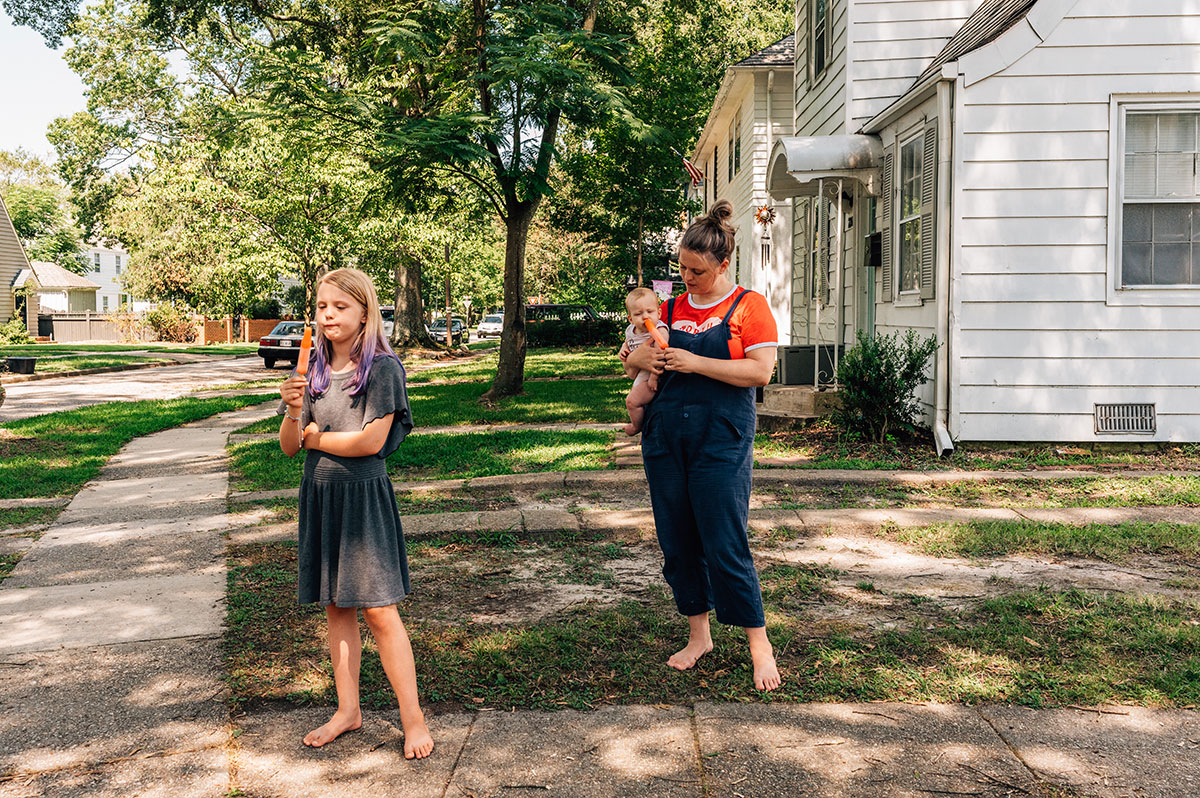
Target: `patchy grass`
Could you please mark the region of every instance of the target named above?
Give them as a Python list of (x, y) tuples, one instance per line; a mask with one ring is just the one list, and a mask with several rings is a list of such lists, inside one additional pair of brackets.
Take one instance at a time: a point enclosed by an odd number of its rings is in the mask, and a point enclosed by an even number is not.
[(17, 528), (50, 523), (61, 513), (64, 507), (20, 507), (18, 508), (0, 508), (0, 530)]
[[(559, 431), (516, 430), (479, 433), (418, 435), (409, 437), (388, 460), (388, 470), (392, 478), (403, 480), (463, 478), (540, 471), (602, 470), (610, 467), (613, 433), (591, 430)], [(298, 487), (303, 467), (303, 455), (290, 459), (283, 454), (276, 439), (239, 442), (229, 446), (231, 482), (235, 491), (271, 490)]]
[[(823, 575), (789, 567), (764, 568), (762, 579), (769, 628), (786, 682), (767, 697), (753, 690), (744, 634), (738, 629), (714, 626), (715, 649), (691, 672), (673, 672), (662, 665), (687, 632), (662, 586), (653, 587), (639, 600), (626, 600), (614, 607), (579, 605), (535, 622), (500, 625), (471, 623), (448, 587), (425, 586), (434, 567), (432, 557), (414, 550), (414, 594), (400, 607), (411, 629), (423, 699), (472, 707), (589, 708), (602, 704), (676, 702), (708, 700), (999, 702), (1036, 706), (1117, 703), (1176, 706), (1200, 704), (1200, 627), (1193, 622), (1200, 605), (1152, 597), (1108, 596), (1080, 591), (1022, 590), (961, 611), (940, 610), (926, 602), (908, 608), (924, 620), (907, 632), (877, 631), (813, 621), (803, 605), (824, 600)], [(295, 548), (285, 543), (236, 547), (230, 560), (228, 626), (221, 648), (235, 702), (281, 699), (332, 706), (335, 701), (320, 608), (295, 606)], [(373, 649), (363, 658), (362, 691), (366, 705), (383, 709), (395, 704)], [(496, 556), (530, 556), (523, 547)], [(456, 549), (450, 563), (459, 563), (467, 551)], [(495, 601), (507, 601), (496, 588)]]
[(14, 552), (16, 553), (0, 554), (0, 582), (7, 578), (13, 571), (23, 555), (23, 552)]
[(912, 528), (885, 527), (880, 534), (896, 541), (912, 545), (924, 552), (936, 556), (984, 557), (1017, 554), (1069, 556), (1120, 562), (1135, 554), (1172, 555), (1200, 564), (1200, 525), (1159, 523), (1089, 524), (1084, 526), (1028, 521), (980, 521), (971, 523), (944, 524)]
[(170, 359), (141, 356), (100, 355), (47, 358), (38, 358), (35, 364), (35, 373), (54, 373), (67, 371), (116, 367), (149, 363), (171, 363)]
[[(500, 510), (516, 506), (517, 500), (510, 495), (479, 497), (466, 493), (448, 492), (444, 494), (431, 494), (427, 492), (406, 492), (397, 493), (396, 500), (401, 515), (431, 514), (436, 513)], [(263, 520), (262, 525), (298, 521), (298, 502), (296, 498), (260, 500), (247, 502), (230, 502), (229, 513), (243, 513), (266, 509), (272, 512), (271, 516)]]
[(65, 354), (81, 352), (154, 352), (224, 355), (232, 356), (257, 353), (258, 343), (247, 343), (200, 345), (189, 345), (174, 343), (150, 342), (133, 342), (131, 343), (97, 344), (37, 344), (4, 346), (0, 347), (0, 356), (35, 356)]
[(249, 395), (232, 397), (188, 398), (105, 403), (75, 410), (45, 414), (0, 424), (0, 498), (70, 496), (97, 474), (107, 459), (132, 439), (224, 412), (259, 403), (271, 396)]
[(1200, 470), (1200, 444), (1170, 444), (1108, 449), (1104, 444), (1084, 445), (963, 443), (948, 458), (934, 456), (931, 443), (925, 438), (896, 440), (881, 444), (868, 443), (848, 437), (830, 422), (826, 421), (798, 431), (761, 433), (756, 436), (755, 454), (757, 458), (770, 457), (796, 459), (793, 464), (772, 467), (926, 470), (1020, 470), (1085, 468), (1118, 469)]
[[(603, 376), (622, 377), (624, 373), (614, 347), (534, 349), (528, 351), (525, 364), (525, 380), (537, 378), (583, 376)], [(485, 381), (490, 384), (495, 375), (498, 362), (498, 354), (489, 354), (466, 363), (443, 367), (431, 368), (409, 375), (410, 385), (451, 381)]]

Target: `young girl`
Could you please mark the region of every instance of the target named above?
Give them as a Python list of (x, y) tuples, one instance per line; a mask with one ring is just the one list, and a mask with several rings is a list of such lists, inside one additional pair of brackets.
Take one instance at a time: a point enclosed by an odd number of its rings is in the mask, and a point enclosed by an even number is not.
[(327, 274), (318, 281), (315, 342), (308, 379), (293, 374), (282, 386), (280, 446), (289, 457), (307, 449), (299, 506), (299, 603), (319, 603), (325, 607), (338, 706), (330, 721), (305, 735), (304, 744), (317, 748), (362, 725), (359, 697), (360, 635), (357, 615), (360, 608), (377, 645), (386, 675), (397, 696), (405, 741), (405, 758), (426, 758), (435, 747), (419, 705), (413, 651), (395, 604), (410, 591), (405, 546), (395, 497), (386, 469), (386, 459), (413, 427), (407, 400), (404, 369), (385, 339), (375, 288), (368, 275), (355, 269), (338, 269)]

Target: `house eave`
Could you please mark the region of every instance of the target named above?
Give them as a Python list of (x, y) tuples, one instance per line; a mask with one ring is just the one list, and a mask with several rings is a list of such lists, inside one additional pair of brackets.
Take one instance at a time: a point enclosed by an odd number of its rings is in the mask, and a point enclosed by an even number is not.
[(942, 72), (931, 76), (922, 82), (915, 85), (861, 127), (860, 132), (864, 134), (876, 134), (922, 103), (933, 97), (936, 93), (937, 84), (943, 80), (954, 79), (957, 74), (956, 61), (943, 66)]

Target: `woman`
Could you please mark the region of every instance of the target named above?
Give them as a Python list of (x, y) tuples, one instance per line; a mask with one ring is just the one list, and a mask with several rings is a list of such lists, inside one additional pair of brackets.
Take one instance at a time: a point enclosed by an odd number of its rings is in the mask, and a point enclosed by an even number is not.
[(642, 433), (642, 448), (659, 543), (664, 555), (663, 573), (672, 589), (679, 612), (689, 618), (688, 644), (669, 658), (668, 665), (682, 671), (690, 668), (712, 648), (708, 612), (715, 609), (718, 622), (745, 628), (752, 658), (755, 688), (773, 691), (781, 681), (766, 632), (760, 588), (748, 542), (747, 529), (756, 418), (753, 389), (768, 384), (774, 367), (777, 336), (773, 317), (764, 296), (735, 285), (727, 274), (735, 233), (728, 221), (733, 211), (730, 201), (722, 200), (687, 229), (679, 246), (680, 272), (688, 293), (662, 303), (661, 315), (671, 329), (667, 350), (645, 346), (623, 356), (628, 365), (660, 373), (658, 396), (649, 404)]

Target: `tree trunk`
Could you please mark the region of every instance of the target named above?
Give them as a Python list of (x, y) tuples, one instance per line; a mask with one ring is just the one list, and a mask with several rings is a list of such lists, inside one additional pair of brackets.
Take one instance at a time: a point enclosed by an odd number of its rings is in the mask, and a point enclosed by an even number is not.
[(433, 347), (434, 342), (425, 329), (421, 285), (422, 264), (419, 259), (402, 248), (396, 251), (393, 270), (395, 288), (394, 303), (393, 331), (390, 342), (394, 348), (416, 346)]
[(524, 287), (524, 264), (528, 230), (537, 206), (537, 201), (518, 201), (511, 198), (507, 203), (507, 229), (503, 285), (504, 291), (504, 317), (497, 373), (491, 389), (481, 396), (481, 401), (492, 401), (500, 397), (523, 393), (524, 368), (527, 344)]
[(640, 213), (638, 218), (637, 253), (637, 284), (639, 287), (644, 286), (643, 265), (643, 253), (644, 247), (643, 243), (644, 231), (644, 217)]

